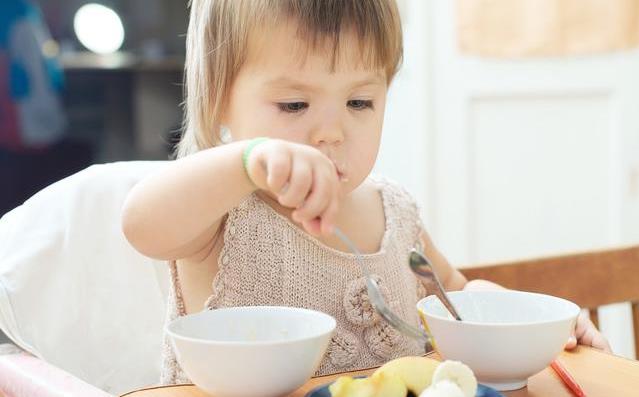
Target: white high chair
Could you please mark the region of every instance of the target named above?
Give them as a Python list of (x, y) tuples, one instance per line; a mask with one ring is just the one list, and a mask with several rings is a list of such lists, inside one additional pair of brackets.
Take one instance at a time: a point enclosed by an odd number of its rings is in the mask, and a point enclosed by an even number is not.
[(159, 378), (162, 338), (168, 277), (165, 264), (142, 256), (127, 243), (120, 229), (120, 210), (129, 189), (144, 176), (167, 163), (159, 162), (124, 162), (93, 166), (48, 187), (0, 219), (0, 328), (15, 345), (0, 345), (0, 394), (9, 397), (66, 395), (88, 397), (103, 397), (158, 383)]

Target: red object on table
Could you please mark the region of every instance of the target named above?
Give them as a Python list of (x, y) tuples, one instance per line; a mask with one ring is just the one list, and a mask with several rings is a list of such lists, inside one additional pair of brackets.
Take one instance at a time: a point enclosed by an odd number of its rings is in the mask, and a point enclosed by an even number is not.
[(558, 360), (555, 360), (550, 364), (553, 369), (562, 380), (568, 388), (572, 391), (575, 396), (581, 397), (585, 397), (586, 395), (584, 391), (566, 369)]

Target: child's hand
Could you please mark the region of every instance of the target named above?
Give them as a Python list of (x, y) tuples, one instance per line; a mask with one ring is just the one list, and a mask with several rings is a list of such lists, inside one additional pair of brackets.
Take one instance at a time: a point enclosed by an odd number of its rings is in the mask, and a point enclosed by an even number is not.
[(574, 349), (579, 344), (593, 347), (609, 353), (612, 353), (609, 343), (606, 339), (594, 325), (585, 311), (581, 311), (578, 317), (576, 325), (572, 335), (565, 347), (568, 350)]
[(335, 165), (326, 155), (311, 146), (273, 139), (256, 146), (251, 152), (247, 160), (247, 171), (250, 178), (258, 188), (273, 193), (280, 204), (286, 207), (295, 209), (292, 214), (293, 220), (300, 223), (310, 234), (330, 234), (338, 208), (339, 186), (339, 178)]

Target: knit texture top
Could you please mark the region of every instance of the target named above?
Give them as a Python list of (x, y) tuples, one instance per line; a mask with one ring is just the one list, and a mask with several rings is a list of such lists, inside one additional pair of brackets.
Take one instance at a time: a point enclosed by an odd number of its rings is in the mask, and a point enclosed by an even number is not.
[[(376, 313), (369, 301), (364, 277), (355, 255), (337, 250), (327, 246), (301, 229), (260, 199), (253, 193), (230, 211), (224, 227), (223, 246), (218, 258), (219, 270), (213, 281), (211, 295), (206, 302), (204, 309), (259, 305), (300, 307), (324, 312), (334, 317), (337, 323), (336, 329), (318, 369), (317, 376), (378, 366), (395, 357), (424, 354), (424, 346), (400, 334)], [(387, 305), (408, 323), (420, 327), (415, 303), (425, 295), (425, 289), (408, 268), (409, 250), (419, 246), (420, 218), (416, 204), (407, 192), (395, 184), (383, 179), (371, 179), (381, 194), (385, 219), (385, 229), (379, 252), (361, 255), (362, 262), (377, 281)], [(191, 383), (181, 368), (165, 334), (161, 380), (160, 384)], [(175, 262), (170, 262), (171, 287), (168, 300), (167, 322), (185, 314), (184, 303)]]

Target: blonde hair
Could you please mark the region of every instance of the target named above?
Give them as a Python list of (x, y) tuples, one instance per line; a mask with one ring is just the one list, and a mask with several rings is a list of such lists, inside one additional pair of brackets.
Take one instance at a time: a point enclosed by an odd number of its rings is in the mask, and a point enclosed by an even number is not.
[(177, 157), (181, 157), (219, 144), (219, 123), (232, 83), (246, 59), (251, 37), (259, 29), (276, 25), (276, 21), (289, 18), (297, 23), (298, 37), (309, 43), (310, 49), (316, 49), (318, 45), (332, 44), (333, 52), (332, 64), (334, 68), (338, 56), (340, 32), (347, 30), (355, 34), (359, 42), (363, 63), (384, 70), (389, 84), (396, 73), (402, 60), (402, 36), (400, 19), (395, 0), (192, 0), (186, 45), (185, 86), (185, 113), (183, 135), (177, 147)]

